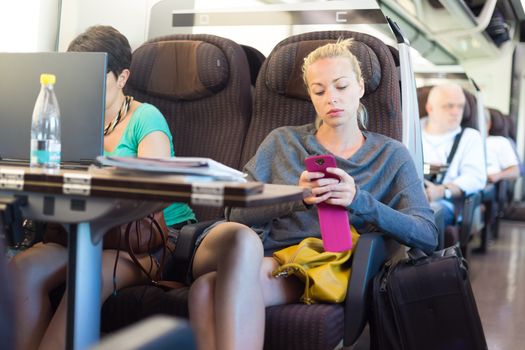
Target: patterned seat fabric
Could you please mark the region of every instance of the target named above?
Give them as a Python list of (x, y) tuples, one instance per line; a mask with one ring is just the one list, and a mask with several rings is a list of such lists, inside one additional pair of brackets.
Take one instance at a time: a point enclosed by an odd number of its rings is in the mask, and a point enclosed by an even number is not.
[[(153, 39), (140, 46), (133, 54), (130, 80), (126, 91), (142, 102), (147, 102), (157, 106), (166, 118), (173, 137), (176, 156), (208, 157), (234, 168), (240, 168), (241, 150), (250, 120), (252, 107), (250, 73), (247, 57), (241, 46), (231, 40), (212, 35), (198, 34), (178, 34)], [(117, 330), (131, 323), (156, 313), (166, 313), (171, 315), (187, 317), (187, 288), (178, 289), (167, 293), (162, 289), (152, 286), (134, 286), (120, 291), (104, 303), (102, 314), (102, 331), (109, 332)], [(222, 218), (223, 208), (191, 206), (200, 221)], [(189, 259), (182, 264), (177, 264), (181, 276), (185, 274), (185, 265), (189, 265)], [(179, 244), (179, 249), (183, 246), (192, 253), (193, 247), (188, 244)]]
[(376, 38), (366, 34), (348, 31), (322, 31), (302, 34), (290, 37), (279, 43), (272, 51), (261, 68), (256, 85), (254, 99), (254, 110), (242, 154), (241, 163), (245, 164), (255, 153), (259, 145), (269, 132), (277, 127), (285, 125), (302, 125), (315, 121), (315, 111), (307, 96), (301, 74), (301, 66), (303, 58), (312, 50), (330, 41), (335, 41), (339, 38), (353, 37), (355, 41), (352, 50), (361, 63), (365, 85), (365, 94), (362, 101), (369, 113), (368, 130), (378, 132), (399, 140), (401, 139), (402, 125), (400, 98), (400, 92), (394, 60), (387, 46)]
[[(252, 104), (250, 85), (250, 70), (246, 56), (242, 48), (231, 40), (211, 35), (199, 34), (179, 34), (152, 39), (141, 46), (133, 53), (130, 79), (127, 92), (142, 102), (148, 102), (158, 107), (166, 118), (173, 136), (176, 156), (208, 157), (234, 168), (239, 168), (241, 149), (250, 119)], [(194, 207), (197, 217), (201, 221), (222, 217), (222, 208)]]

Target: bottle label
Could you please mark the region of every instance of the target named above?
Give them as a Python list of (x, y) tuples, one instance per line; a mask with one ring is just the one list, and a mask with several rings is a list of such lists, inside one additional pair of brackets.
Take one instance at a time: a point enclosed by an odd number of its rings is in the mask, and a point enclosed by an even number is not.
[(60, 163), (61, 153), (61, 145), (58, 141), (54, 140), (31, 140), (31, 150), (30, 161), (32, 166), (55, 167), (59, 167)]

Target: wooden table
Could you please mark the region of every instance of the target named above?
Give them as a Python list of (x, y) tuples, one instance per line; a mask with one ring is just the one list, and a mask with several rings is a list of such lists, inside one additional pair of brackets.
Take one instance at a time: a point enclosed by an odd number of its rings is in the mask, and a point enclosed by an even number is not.
[(92, 168), (84, 171), (78, 170), (62, 170), (55, 173), (49, 173), (28, 167), (8, 166), (0, 168), (0, 192), (16, 196), (22, 203), (21, 207), (23, 215), (28, 219), (63, 223), (69, 231), (68, 270), (67, 280), (68, 290), (68, 305), (66, 349), (86, 349), (98, 341), (100, 329), (100, 308), (102, 236), (110, 228), (143, 217), (152, 212), (160, 210), (173, 202), (184, 202), (194, 205), (253, 207), (286, 201), (302, 200), (304, 190), (296, 186), (270, 185), (252, 182), (243, 183), (223, 182), (200, 182), (194, 177), (148, 173), (131, 172)]

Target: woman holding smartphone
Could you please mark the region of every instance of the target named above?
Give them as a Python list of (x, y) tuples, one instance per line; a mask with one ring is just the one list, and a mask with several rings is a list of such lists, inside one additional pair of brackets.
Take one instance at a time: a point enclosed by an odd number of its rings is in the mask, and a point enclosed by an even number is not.
[[(309, 236), (320, 236), (316, 204), (325, 203), (346, 208), (350, 215), (350, 221), (360, 234), (380, 230), (406, 245), (420, 248), (427, 252), (435, 250), (437, 229), (421, 183), (407, 149), (401, 143), (382, 135), (365, 131), (366, 112), (360, 101), (364, 93), (364, 85), (358, 60), (349, 50), (352, 40), (344, 40), (319, 47), (306, 57), (303, 66), (303, 78), (317, 114), (315, 123), (297, 127), (281, 127), (271, 132), (245, 167), (250, 180), (271, 183), (297, 185), (311, 190), (311, 195), (301, 202), (289, 203), (254, 209), (233, 208), (227, 211), (227, 222), (216, 225), (209, 230), (200, 243), (194, 257), (192, 272), (195, 279), (190, 291), (190, 320), (196, 332), (199, 349), (262, 349), (264, 339), (265, 307), (299, 301), (305, 286), (295, 278), (280, 279), (272, 277), (272, 271), (278, 267), (277, 261), (269, 256), (272, 252), (297, 243)], [(336, 178), (324, 177), (322, 172), (307, 172), (303, 161), (310, 155), (332, 154), (336, 159), (338, 167), (330, 167), (325, 170)]]

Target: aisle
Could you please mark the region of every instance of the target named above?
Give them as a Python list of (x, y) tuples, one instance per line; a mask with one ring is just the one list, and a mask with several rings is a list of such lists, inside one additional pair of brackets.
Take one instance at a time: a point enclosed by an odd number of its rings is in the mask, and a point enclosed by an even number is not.
[(525, 348), (525, 223), (513, 221), (502, 221), (500, 228), (499, 239), (493, 242), (489, 247), (487, 254), (483, 255), (477, 255), (471, 254), (470, 261), (471, 281), (484, 329), (489, 350), (516, 350)]

